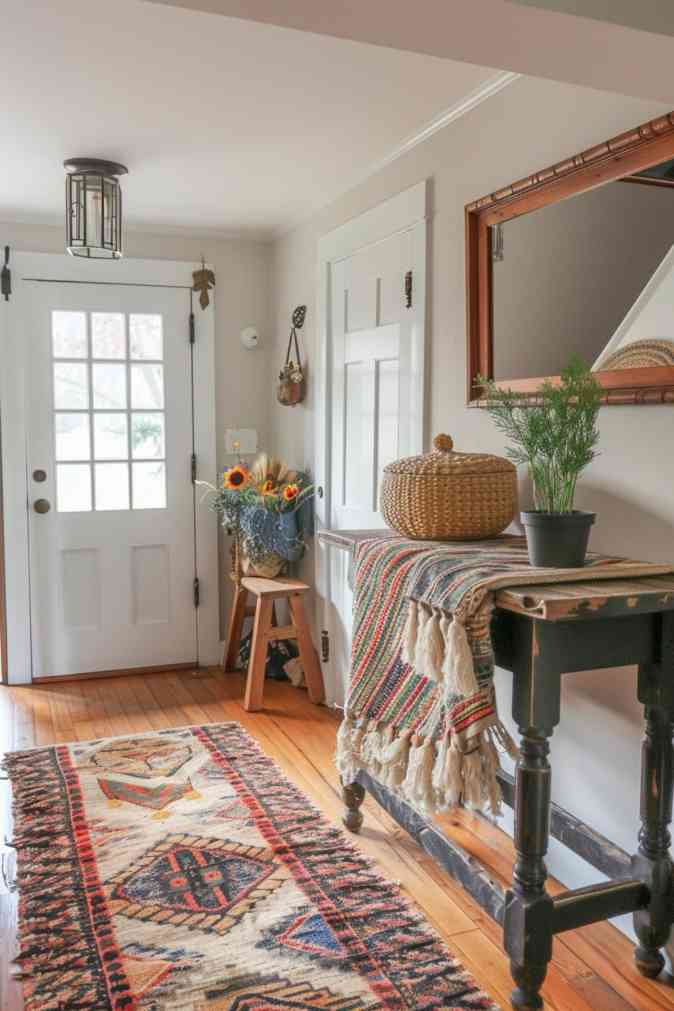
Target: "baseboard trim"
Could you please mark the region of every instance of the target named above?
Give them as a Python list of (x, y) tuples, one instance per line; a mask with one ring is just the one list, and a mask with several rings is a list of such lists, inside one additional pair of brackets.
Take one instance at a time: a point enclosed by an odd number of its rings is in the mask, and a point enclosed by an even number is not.
[(183, 663), (112, 670), (89, 672), (74, 674), (43, 676), (33, 678), (32, 685), (43, 685), (53, 683), (118, 677), (135, 676), (191, 670), (198, 670), (199, 666), (196, 661), (192, 663)]

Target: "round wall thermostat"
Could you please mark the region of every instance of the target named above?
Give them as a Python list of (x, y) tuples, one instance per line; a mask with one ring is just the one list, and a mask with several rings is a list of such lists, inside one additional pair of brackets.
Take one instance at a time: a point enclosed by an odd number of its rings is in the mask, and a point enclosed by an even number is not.
[(250, 326), (243, 329), (240, 334), (240, 340), (244, 347), (251, 350), (255, 349), (259, 346), (260, 340), (258, 332), (256, 327)]

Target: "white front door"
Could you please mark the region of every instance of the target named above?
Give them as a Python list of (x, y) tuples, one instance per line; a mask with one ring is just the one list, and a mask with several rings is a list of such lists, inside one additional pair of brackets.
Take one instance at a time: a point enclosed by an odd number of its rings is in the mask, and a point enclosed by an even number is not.
[(35, 677), (194, 663), (197, 658), (197, 630), (194, 594), (195, 564), (195, 500), (191, 474), (193, 423), (189, 333), (190, 295), (186, 289), (132, 285), (29, 282), (24, 338), (27, 343), (29, 531), (33, 673)]
[[(323, 267), (325, 413), (318, 434), (317, 480), (326, 486), (325, 509), (319, 504), (319, 521), (331, 529), (376, 529), (385, 526), (380, 510), (380, 485), (385, 464), (404, 456), (423, 451), (426, 252), (425, 187), (422, 183), (346, 224), (321, 240)], [(348, 579), (349, 559), (345, 552), (316, 545), (319, 632), (329, 632), (329, 658), (323, 666), (327, 702), (340, 705), (344, 702), (350, 665), (352, 600)]]

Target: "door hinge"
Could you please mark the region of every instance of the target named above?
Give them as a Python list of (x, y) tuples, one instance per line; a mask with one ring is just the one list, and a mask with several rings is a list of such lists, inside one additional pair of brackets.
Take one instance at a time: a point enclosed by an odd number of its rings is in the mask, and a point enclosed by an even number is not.
[(323, 663), (327, 663), (330, 658), (330, 639), (328, 630), (324, 629), (321, 632), (321, 659)]
[(197, 479), (197, 455), (192, 452), (190, 460), (190, 466), (191, 480), (192, 484), (195, 484)]
[(5, 245), (4, 250), (4, 265), (0, 273), (0, 293), (5, 301), (9, 301), (12, 289), (11, 288), (11, 272), (9, 267), (10, 247)]
[(192, 311), (189, 316), (189, 344), (195, 344), (196, 337), (195, 334), (195, 315)]
[(193, 583), (193, 597), (194, 607), (198, 609), (200, 602), (200, 582), (198, 577), (195, 577)]
[(412, 307), (413, 295), (413, 272), (410, 270), (405, 273), (405, 304), (408, 309)]

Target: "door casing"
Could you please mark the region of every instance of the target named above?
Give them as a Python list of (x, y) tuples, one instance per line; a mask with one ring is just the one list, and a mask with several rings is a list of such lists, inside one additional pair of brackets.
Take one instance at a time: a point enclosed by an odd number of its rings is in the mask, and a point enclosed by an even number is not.
[[(66, 255), (22, 252), (11, 255), (12, 293), (9, 301), (0, 303), (0, 428), (2, 509), (0, 547), (4, 546), (0, 570), (4, 578), (0, 594), (0, 608), (5, 601), (4, 614), (0, 611), (0, 635), (3, 629), (3, 673), (10, 684), (26, 684), (32, 682), (28, 505), (29, 501), (26, 404), (27, 362), (26, 347), (31, 335), (22, 332), (25, 302), (31, 288), (25, 281), (178, 287), (192, 289), (192, 272), (201, 265), (196, 263), (128, 258), (114, 262), (93, 261)], [(214, 356), (214, 299), (204, 311), (194, 302), (195, 326), (194, 365), (194, 420), (198, 475), (209, 481), (216, 471)], [(205, 665), (219, 662), (219, 586), (217, 556), (217, 528), (210, 509), (196, 508), (197, 569), (200, 581), (200, 605), (198, 617), (198, 644), (200, 660)], [(185, 319), (185, 341), (189, 339), (189, 320)]]

